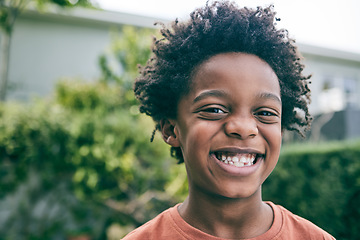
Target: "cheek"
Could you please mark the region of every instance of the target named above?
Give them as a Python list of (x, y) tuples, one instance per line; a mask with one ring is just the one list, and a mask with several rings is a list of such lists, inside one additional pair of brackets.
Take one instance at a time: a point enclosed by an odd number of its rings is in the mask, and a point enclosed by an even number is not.
[(197, 155), (206, 153), (207, 154), (209, 153), (210, 149), (210, 145), (211, 139), (214, 134), (213, 133), (214, 128), (210, 124), (205, 122), (199, 123), (195, 122), (188, 128), (184, 131), (186, 129), (182, 128), (181, 137), (180, 141), (182, 146), (182, 149), (186, 151), (185, 153), (186, 157), (190, 158)]
[(263, 126), (259, 129), (265, 141), (266, 141), (269, 148), (269, 150), (272, 156), (281, 154), (280, 153), (280, 151), (282, 140), (282, 132), (280, 123), (275, 125), (265, 125)]
[(263, 131), (262, 129), (263, 136), (266, 141), (268, 145), (270, 154), (272, 159), (273, 159), (274, 164), (276, 165), (278, 158), (280, 154), (281, 145), (282, 141), (282, 135), (281, 126), (280, 124), (278, 125), (267, 126)]
[(280, 142), (281, 144), (282, 134), (281, 124), (271, 124), (269, 125), (264, 125), (259, 127), (259, 129), (266, 140), (270, 143), (271, 143), (275, 144)]
[(269, 176), (276, 166), (279, 158), (281, 146), (282, 138), (281, 126), (279, 125), (280, 126), (274, 125), (269, 126), (269, 125), (265, 126), (265, 128), (261, 130), (262, 134), (263, 137), (266, 142), (267, 148), (267, 157), (265, 162), (266, 166), (264, 174), (262, 178), (262, 182), (264, 182), (268, 176)]

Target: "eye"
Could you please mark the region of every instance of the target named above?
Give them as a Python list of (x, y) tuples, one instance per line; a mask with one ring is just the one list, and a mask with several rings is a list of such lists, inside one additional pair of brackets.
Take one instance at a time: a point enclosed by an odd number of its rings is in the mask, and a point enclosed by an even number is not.
[(269, 111), (261, 111), (256, 114), (259, 116), (275, 116), (277, 115)]
[(197, 111), (199, 118), (207, 120), (217, 120), (221, 119), (226, 116), (227, 112), (225, 108), (221, 106), (203, 106), (205, 107), (201, 108)]
[(203, 110), (205, 112), (219, 114), (225, 113), (222, 109), (214, 107), (210, 107), (212, 108), (207, 108)]
[(271, 109), (269, 110), (265, 109), (261, 109), (257, 111), (256, 111), (254, 115), (260, 121), (264, 123), (270, 124), (272, 123), (276, 123), (280, 121), (281, 115), (276, 111)]

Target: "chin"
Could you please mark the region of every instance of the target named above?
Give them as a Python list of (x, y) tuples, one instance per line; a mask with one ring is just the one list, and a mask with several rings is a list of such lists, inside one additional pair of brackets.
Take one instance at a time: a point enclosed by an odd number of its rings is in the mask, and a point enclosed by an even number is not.
[[(241, 188), (243, 189), (236, 189), (238, 190), (232, 189), (228, 191), (224, 191), (224, 189), (217, 194), (219, 196), (222, 198), (227, 199), (239, 199), (237, 200), (244, 199), (248, 199), (257, 196), (260, 192), (260, 188), (254, 189), (247, 189)], [(258, 195), (261, 196), (261, 194)]]

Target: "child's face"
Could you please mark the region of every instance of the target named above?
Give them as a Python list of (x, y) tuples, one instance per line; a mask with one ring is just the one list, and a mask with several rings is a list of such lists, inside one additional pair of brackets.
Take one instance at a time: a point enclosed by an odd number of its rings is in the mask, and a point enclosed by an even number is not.
[(260, 193), (260, 186), (270, 174), (277, 163), (280, 151), (281, 141), (281, 111), (282, 107), (280, 95), (280, 88), (277, 76), (268, 64), (256, 56), (242, 53), (228, 53), (216, 55), (200, 65), (194, 77), (189, 93), (180, 99), (177, 118), (173, 121), (175, 137), (171, 145), (181, 147), (188, 175), (190, 191), (202, 191), (230, 198), (244, 198), (252, 196), (256, 193)]

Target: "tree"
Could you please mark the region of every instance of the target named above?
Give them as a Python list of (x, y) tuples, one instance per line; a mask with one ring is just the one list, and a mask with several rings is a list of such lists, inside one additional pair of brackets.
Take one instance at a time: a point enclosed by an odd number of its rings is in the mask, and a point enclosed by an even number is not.
[(10, 55), (10, 51), (11, 39), (14, 27), (16, 20), (28, 5), (34, 4), (36, 8), (41, 9), (47, 4), (54, 4), (61, 7), (74, 7), (79, 6), (88, 7), (92, 6), (90, 0), (0, 0), (0, 61), (0, 101), (4, 101), (6, 99), (6, 95), (8, 80), (9, 59)]

